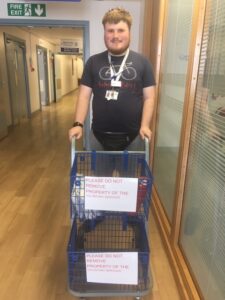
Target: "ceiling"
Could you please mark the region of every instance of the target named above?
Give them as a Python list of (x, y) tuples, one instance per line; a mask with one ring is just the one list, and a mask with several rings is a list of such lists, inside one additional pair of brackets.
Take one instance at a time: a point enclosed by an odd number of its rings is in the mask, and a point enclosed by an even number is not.
[(19, 27), (23, 30), (31, 33), (37, 37), (41, 39), (47, 40), (50, 43), (56, 46), (60, 45), (62, 39), (63, 40), (83, 40), (83, 30), (82, 28), (74, 27), (37, 27), (28, 26), (26, 27)]

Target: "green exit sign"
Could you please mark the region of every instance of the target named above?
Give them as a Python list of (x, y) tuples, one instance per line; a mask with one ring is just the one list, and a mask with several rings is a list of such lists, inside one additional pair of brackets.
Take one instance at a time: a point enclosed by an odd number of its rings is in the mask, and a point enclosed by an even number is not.
[(28, 4), (22, 3), (8, 3), (8, 16), (23, 17), (46, 17), (46, 4), (33, 4), (26, 3)]

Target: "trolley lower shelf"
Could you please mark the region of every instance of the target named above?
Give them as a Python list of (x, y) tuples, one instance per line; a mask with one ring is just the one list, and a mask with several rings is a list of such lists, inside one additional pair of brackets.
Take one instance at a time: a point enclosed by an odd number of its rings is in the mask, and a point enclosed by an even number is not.
[[(132, 296), (138, 298), (148, 293), (152, 287), (152, 280), (151, 271), (149, 266), (150, 256), (150, 251), (146, 229), (145, 220), (137, 216), (125, 216), (121, 214), (116, 215), (114, 214), (98, 218), (94, 221), (87, 220), (82, 223), (76, 220), (73, 223), (67, 252), (68, 254), (68, 266), (69, 288), (70, 293), (77, 297), (81, 297), (128, 296)], [(86, 253), (108, 253), (128, 253), (132, 252), (137, 254), (137, 284), (124, 284), (89, 282), (87, 280)]]

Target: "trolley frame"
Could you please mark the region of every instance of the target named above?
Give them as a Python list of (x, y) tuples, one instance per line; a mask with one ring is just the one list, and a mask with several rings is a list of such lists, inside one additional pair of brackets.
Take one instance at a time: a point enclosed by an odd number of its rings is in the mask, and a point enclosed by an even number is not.
[[(150, 262), (150, 249), (148, 239), (148, 213), (143, 219), (143, 216), (137, 214), (132, 216), (126, 213), (115, 213), (111, 216), (110, 212), (106, 212), (106, 218), (118, 218), (122, 220), (122, 224), (121, 231), (126, 230), (128, 225), (127, 224), (127, 217), (133, 219), (141, 220), (142, 224), (140, 223), (142, 227), (142, 235), (143, 233), (141, 244), (144, 249), (140, 249), (133, 252), (138, 252), (138, 260), (143, 261), (142, 256), (146, 258), (147, 256), (147, 261), (145, 261), (145, 265), (147, 262), (147, 274), (140, 276), (144, 276), (145, 286), (144, 288), (139, 286), (139, 289), (135, 290), (135, 288), (125, 288), (130, 285), (121, 284), (122, 291), (120, 288), (114, 290), (106, 289), (103, 288), (108, 285), (103, 284), (103, 287), (99, 289), (100, 284), (95, 285), (99, 287), (93, 291), (93, 286), (96, 284), (87, 283), (87, 281), (85, 285), (88, 290), (90, 284), (90, 291), (79, 291), (79, 287), (77, 290), (71, 288), (72, 285), (71, 280), (71, 276), (73, 276), (73, 268), (75, 267), (74, 262), (80, 257), (84, 257), (86, 252), (93, 252), (93, 249), (77, 248), (75, 250), (76, 240), (78, 238), (78, 234), (79, 228), (85, 220), (85, 217), (83, 220), (79, 220), (79, 217), (71, 215), (71, 222), (73, 223), (67, 250), (68, 254), (68, 276), (70, 281), (68, 284), (68, 289), (71, 294), (77, 297), (83, 298), (90, 297), (104, 297), (109, 296), (113, 297), (124, 296), (129, 296), (134, 297), (137, 299), (141, 299), (141, 297), (149, 293), (152, 288), (152, 275), (149, 260)], [(128, 155), (140, 155), (148, 164), (149, 158), (149, 143), (147, 139), (145, 139), (145, 151), (129, 151)], [(72, 139), (71, 148), (71, 171), (74, 167), (74, 164), (76, 155), (75, 143), (75, 139)], [(124, 151), (97, 151), (97, 155), (98, 154), (102, 153), (110, 155), (119, 154), (124, 154)], [(95, 221), (91, 223), (91, 231), (95, 230)], [(88, 151), (80, 151), (76, 154), (82, 153), (85, 155)], [(94, 252), (100, 252), (103, 250), (99, 249)], [(133, 250), (131, 249), (126, 249), (126, 252)], [(73, 182), (71, 182), (71, 190), (72, 188)], [(83, 266), (85, 269), (85, 260)], [(75, 179), (73, 177), (72, 181)], [(151, 192), (149, 196), (151, 196)], [(149, 201), (150, 204), (150, 198)]]

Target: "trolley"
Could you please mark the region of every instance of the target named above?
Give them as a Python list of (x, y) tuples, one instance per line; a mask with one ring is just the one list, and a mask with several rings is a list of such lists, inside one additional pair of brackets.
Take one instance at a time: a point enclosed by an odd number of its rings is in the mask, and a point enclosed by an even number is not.
[[(72, 164), (70, 178), (70, 213), (72, 226), (67, 250), (68, 258), (68, 289), (73, 295), (84, 299), (89, 297), (124, 296), (131, 296), (139, 300), (152, 289), (152, 279), (150, 265), (150, 250), (148, 238), (148, 219), (150, 204), (152, 184), (152, 176), (146, 160), (148, 156), (148, 144), (145, 152), (131, 152), (85, 151), (75, 152), (75, 146), (73, 142), (72, 146), (71, 157)], [(131, 211), (124, 205), (131, 196), (133, 200), (133, 207)], [(93, 207), (88, 207), (88, 197), (98, 198)], [(119, 189), (125, 186), (125, 191)], [(102, 198), (100, 207), (98, 202)], [(117, 205), (113, 205), (116, 198)], [(115, 188), (118, 184), (119, 190)], [(133, 192), (133, 183), (135, 187)]]

